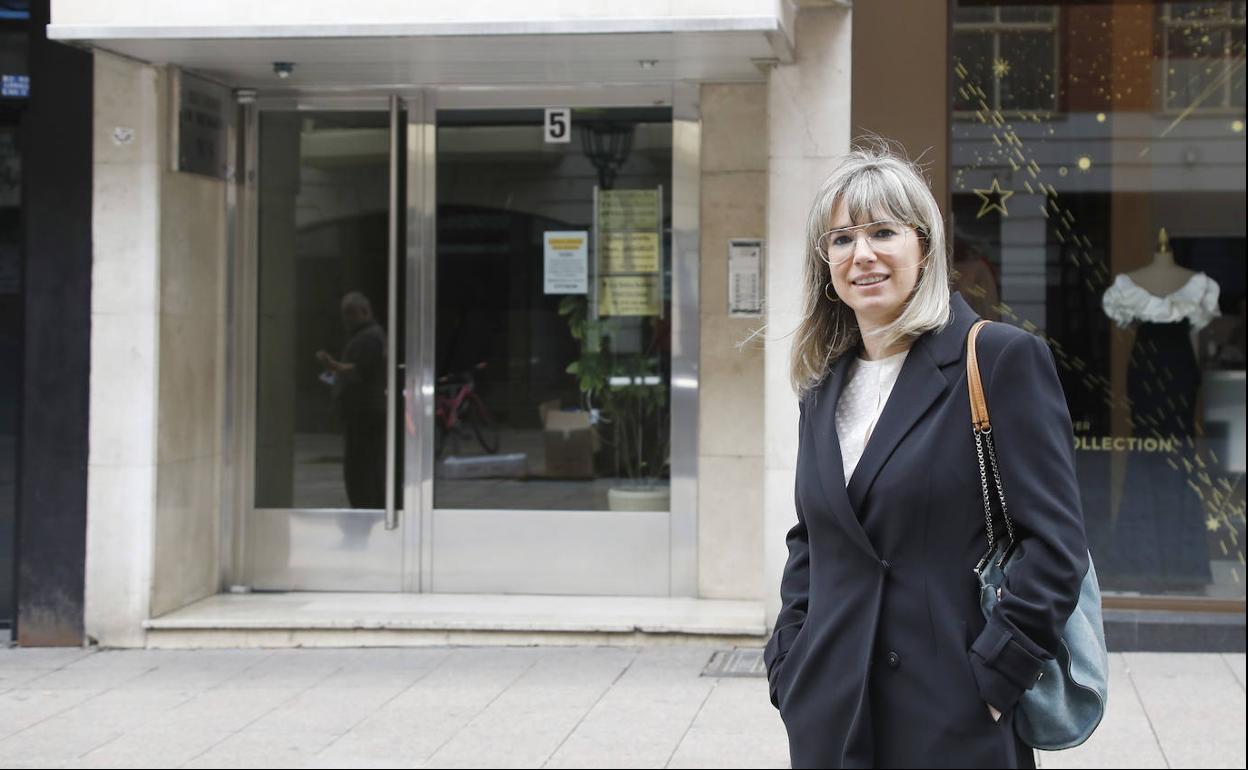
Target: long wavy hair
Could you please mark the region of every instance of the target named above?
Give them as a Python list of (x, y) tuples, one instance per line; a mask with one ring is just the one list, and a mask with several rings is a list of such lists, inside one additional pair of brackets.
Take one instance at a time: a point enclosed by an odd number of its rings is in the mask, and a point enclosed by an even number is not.
[(829, 265), (818, 250), (818, 238), (829, 229), (832, 214), (843, 201), (852, 222), (858, 224), (886, 218), (914, 227), (922, 242), (924, 252), (915, 286), (897, 319), (877, 331), (885, 349), (906, 338), (913, 338), (944, 327), (950, 319), (949, 263), (942, 215), (922, 172), (894, 143), (875, 137), (857, 143), (818, 190), (807, 219), (804, 270), (804, 316), (796, 330), (791, 357), (791, 384), (800, 399), (823, 379), (837, 359), (861, 345), (861, 334), (853, 310), (841, 301), (827, 298), (831, 292)]

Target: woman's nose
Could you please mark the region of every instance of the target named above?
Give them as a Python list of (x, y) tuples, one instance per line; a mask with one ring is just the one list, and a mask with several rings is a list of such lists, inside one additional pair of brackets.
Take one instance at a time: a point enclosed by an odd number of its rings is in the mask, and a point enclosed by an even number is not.
[(854, 262), (867, 261), (875, 261), (876, 257), (875, 253), (869, 245), (867, 237), (865, 233), (857, 233), (854, 237)]

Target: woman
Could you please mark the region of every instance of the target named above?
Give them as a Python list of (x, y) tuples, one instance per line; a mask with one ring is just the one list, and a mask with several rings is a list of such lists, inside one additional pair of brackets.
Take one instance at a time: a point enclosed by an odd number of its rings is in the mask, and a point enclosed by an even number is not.
[(917, 168), (886, 149), (854, 150), (820, 188), (808, 220), (805, 315), (794, 344), (792, 378), (801, 406), (796, 484), (797, 523), (787, 535), (789, 555), (781, 583), (782, 608), (765, 651), (771, 696), (787, 728), (793, 767), (1034, 767), (1034, 756), (1013, 732), (1015, 706), (1055, 650), (1089, 564), (1074, 469), (1072, 425), (1050, 351), (1038, 338), (1004, 323), (991, 324), (979, 334), (977, 347), (1007, 498), (1020, 544), (999, 604), (986, 624), (972, 569), (987, 548), (982, 494), (970, 421), (965, 363), (966, 336), (977, 316), (958, 293), (951, 295), (941, 212)]

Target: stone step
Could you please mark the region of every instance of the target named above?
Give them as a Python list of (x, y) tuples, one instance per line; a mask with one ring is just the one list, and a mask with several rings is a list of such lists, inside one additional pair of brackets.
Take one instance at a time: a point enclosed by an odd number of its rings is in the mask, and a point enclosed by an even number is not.
[(681, 598), (449, 594), (259, 592), (246, 594), (217, 594), (145, 622), (147, 646), (165, 648), (232, 647), (488, 645), (562, 644), (567, 645), (714, 644), (718, 646), (760, 646), (766, 637), (764, 602)]

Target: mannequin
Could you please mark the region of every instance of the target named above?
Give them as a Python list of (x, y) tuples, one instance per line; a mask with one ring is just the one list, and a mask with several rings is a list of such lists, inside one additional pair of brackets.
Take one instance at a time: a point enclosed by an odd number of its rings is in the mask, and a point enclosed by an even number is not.
[(1154, 296), (1165, 297), (1179, 290), (1197, 273), (1175, 264), (1173, 253), (1169, 246), (1168, 235), (1164, 227), (1159, 230), (1158, 246), (1149, 265), (1126, 274), (1135, 284)]
[(1197, 407), (1202, 378), (1195, 347), (1198, 331), (1217, 315), (1219, 287), (1208, 275), (1177, 266), (1163, 227), (1152, 263), (1138, 270), (1118, 276), (1102, 297), (1104, 312), (1121, 327), (1135, 329), (1127, 372), (1127, 394), (1131, 403), (1132, 432), (1135, 437), (1164, 439), (1175, 447), (1174, 452), (1131, 452), (1128, 457), (1123, 493), (1115, 521), (1112, 557), (1106, 565), (1121, 588), (1149, 593), (1178, 590), (1201, 592), (1211, 579), (1204, 506), (1188, 484), (1186, 473), (1195, 452)]

